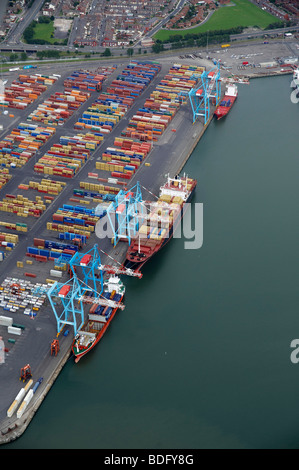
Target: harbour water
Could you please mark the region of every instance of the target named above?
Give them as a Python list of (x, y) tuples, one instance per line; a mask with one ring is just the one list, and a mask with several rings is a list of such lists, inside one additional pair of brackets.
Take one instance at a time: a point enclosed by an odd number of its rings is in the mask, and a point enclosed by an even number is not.
[(26, 431), (20, 438), (3, 448), (59, 449), (63, 448), (134, 449), (277, 448), (299, 448), (299, 410), (298, 405), (299, 365), (291, 362), (291, 341), (299, 337), (298, 246), (299, 224), (298, 213), (299, 187), (298, 183), (299, 165), (298, 139), (299, 106), (290, 102), (290, 76), (252, 80), (251, 85), (239, 85), (239, 97), (229, 115), (220, 122), (213, 121), (186, 165), (185, 171), (199, 181), (193, 202), (204, 203), (203, 246), (197, 250), (184, 250), (184, 239), (175, 239), (144, 267), (143, 279), (128, 278), (124, 312), (118, 313), (101, 343), (76, 365), (69, 360)]

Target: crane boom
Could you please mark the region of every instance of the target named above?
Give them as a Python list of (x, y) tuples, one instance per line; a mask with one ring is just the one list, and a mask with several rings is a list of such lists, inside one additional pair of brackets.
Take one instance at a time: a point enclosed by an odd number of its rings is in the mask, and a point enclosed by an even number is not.
[(122, 310), (124, 310), (125, 306), (123, 303), (119, 302), (115, 302), (115, 301), (104, 298), (100, 298), (96, 299), (90, 298), (92, 297), (81, 295), (78, 299), (78, 301), (82, 301), (83, 303), (90, 304), (97, 304), (106, 307), (118, 308)]
[(100, 270), (105, 271), (109, 274), (123, 274), (134, 277), (142, 278), (143, 274), (141, 272), (135, 271), (129, 268), (113, 266), (109, 265), (104, 265), (100, 264), (98, 268)]
[(104, 254), (115, 262), (119, 265), (119, 267), (111, 265), (104, 265), (100, 264), (98, 267), (99, 270), (104, 271), (105, 271), (110, 274), (123, 274), (128, 275), (134, 277), (142, 278), (143, 274), (137, 271), (135, 271), (129, 268), (127, 268), (122, 264), (106, 253), (105, 251), (101, 250)]

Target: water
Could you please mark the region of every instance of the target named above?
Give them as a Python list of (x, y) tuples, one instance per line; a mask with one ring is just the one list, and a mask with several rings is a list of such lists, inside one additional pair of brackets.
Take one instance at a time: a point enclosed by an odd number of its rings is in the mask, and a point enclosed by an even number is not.
[(211, 124), (185, 168), (189, 175), (199, 180), (194, 202), (204, 203), (204, 244), (199, 250), (184, 250), (184, 239), (175, 239), (145, 267), (143, 279), (127, 279), (126, 309), (118, 314), (98, 347), (76, 365), (69, 361), (23, 436), (6, 447), (13, 448), (184, 449), (223, 448), (299, 448), (298, 412), (299, 366), (290, 361), (292, 339), (299, 337), (298, 295), (298, 177), (299, 167), (298, 136), (299, 106), (290, 102), (290, 76), (255, 80), (248, 86), (239, 86), (239, 97), (233, 109), (225, 120)]

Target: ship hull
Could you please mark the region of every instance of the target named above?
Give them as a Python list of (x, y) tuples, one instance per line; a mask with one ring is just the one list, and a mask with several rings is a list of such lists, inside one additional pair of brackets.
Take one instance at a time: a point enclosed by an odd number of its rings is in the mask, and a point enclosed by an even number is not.
[[(119, 308), (114, 308), (108, 320), (104, 323), (103, 322), (103, 326), (99, 332), (96, 336), (93, 342), (90, 343), (90, 344), (83, 348), (79, 348), (78, 341), (76, 338), (73, 341), (72, 348), (72, 352), (74, 356), (75, 360), (75, 363), (78, 363), (80, 359), (93, 349), (99, 342), (102, 338), (107, 330), (115, 315), (118, 309)], [(81, 331), (84, 331), (84, 328), (86, 328), (88, 321), (82, 326)], [(120, 303), (123, 299), (123, 295), (120, 300)]]
[(228, 114), (235, 102), (237, 97), (235, 96), (231, 96), (225, 95), (223, 99), (223, 101), (230, 101), (230, 102), (229, 106), (223, 106), (219, 105), (216, 109), (214, 113), (214, 117), (218, 120), (222, 119), (223, 118)]
[(181, 210), (178, 214), (172, 225), (169, 229), (169, 236), (164, 239), (150, 255), (145, 257), (142, 261), (133, 261), (126, 259), (124, 266), (135, 271), (140, 271), (146, 262), (148, 261), (156, 254), (172, 239), (174, 231), (175, 231), (183, 217), (187, 208), (187, 203), (191, 201), (195, 191), (195, 187), (194, 187), (186, 201), (182, 206)]

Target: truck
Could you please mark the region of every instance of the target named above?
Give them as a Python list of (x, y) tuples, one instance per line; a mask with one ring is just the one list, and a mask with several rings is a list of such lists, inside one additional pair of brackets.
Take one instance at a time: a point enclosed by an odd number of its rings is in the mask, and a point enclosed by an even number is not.
[(24, 68), (22, 69), (26, 69), (37, 68), (37, 66), (31, 65), (26, 65), (22, 67)]

